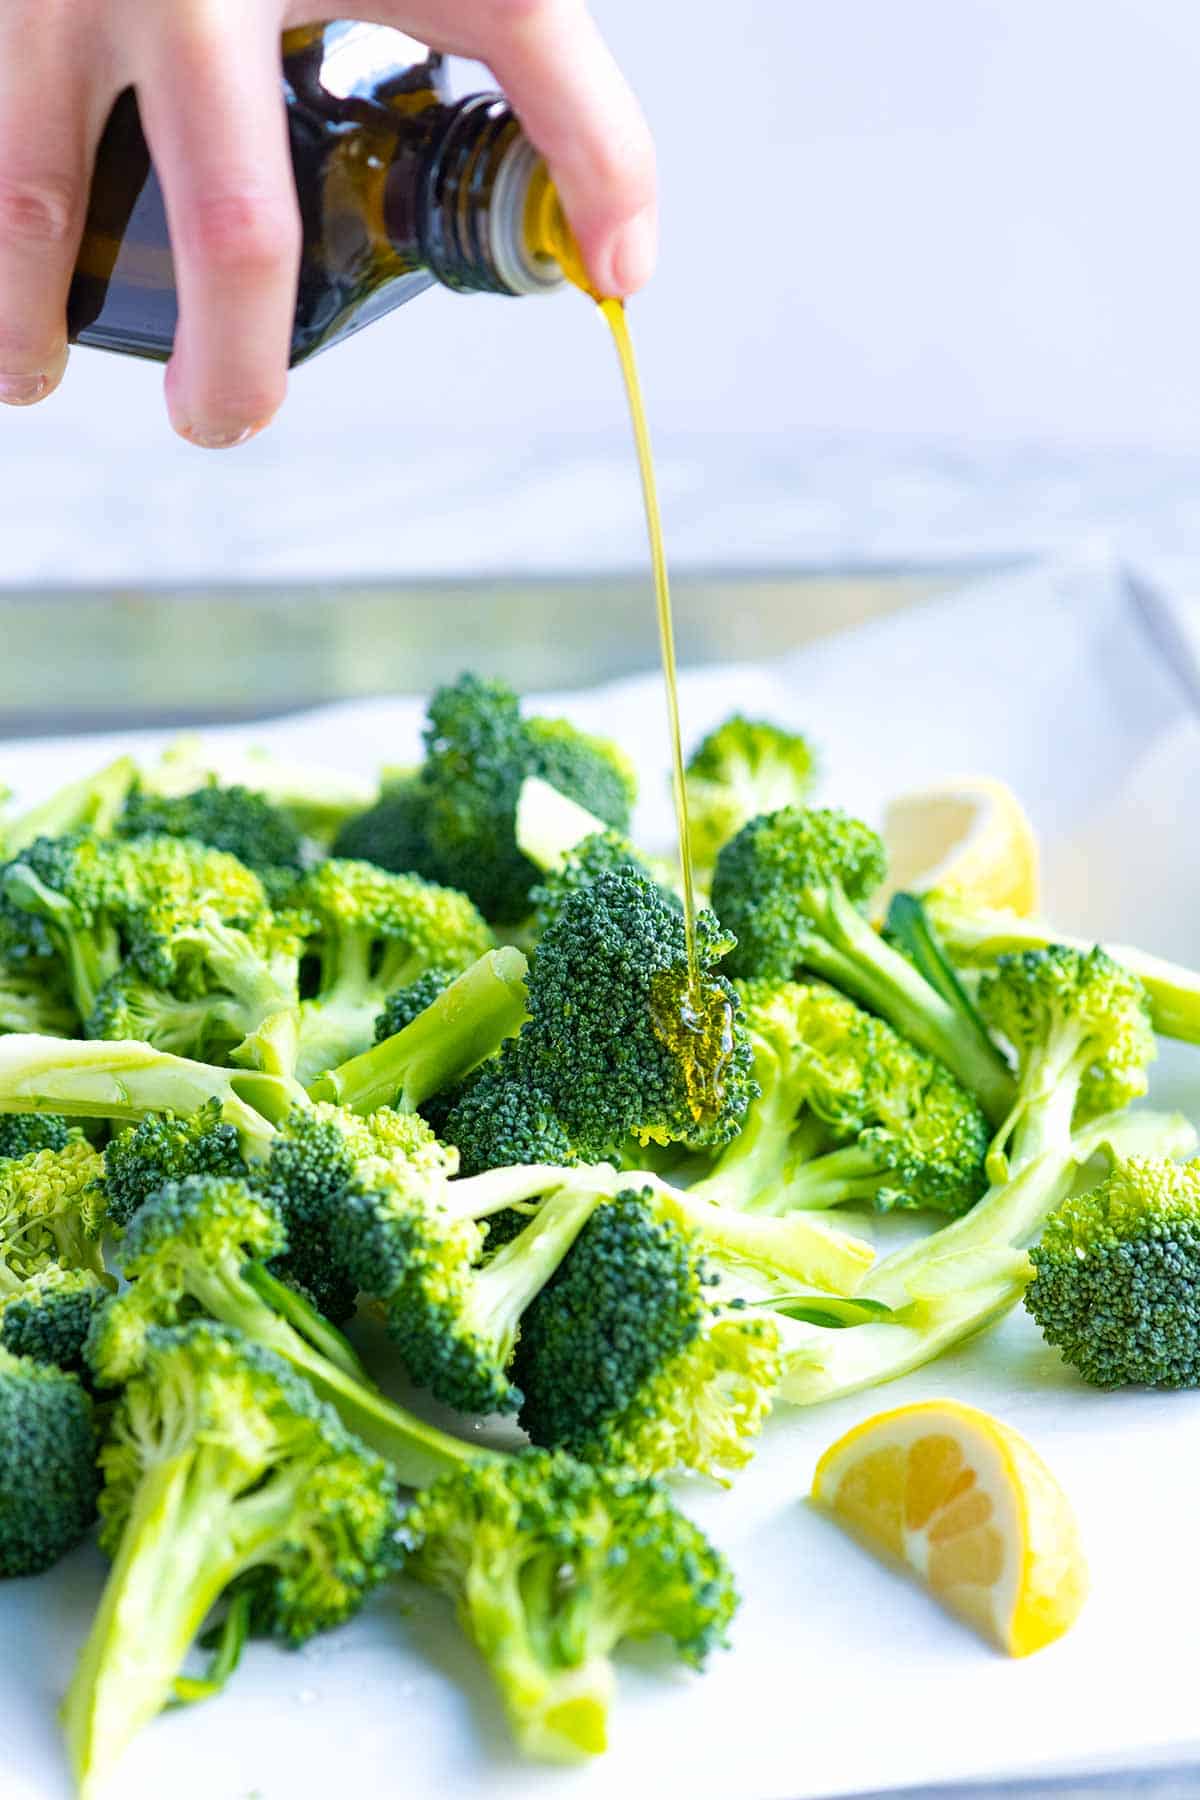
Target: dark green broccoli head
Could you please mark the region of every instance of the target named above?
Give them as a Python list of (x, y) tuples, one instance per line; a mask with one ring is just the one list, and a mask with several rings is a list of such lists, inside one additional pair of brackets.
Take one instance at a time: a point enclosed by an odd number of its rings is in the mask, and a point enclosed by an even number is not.
[(699, 1005), (689, 993), (683, 919), (653, 882), (630, 872), (609, 872), (567, 897), (536, 949), (528, 980), (529, 1019), (518, 1040), (521, 1062), (536, 1086), (545, 1093), (573, 1143), (588, 1161), (619, 1157), (630, 1138), (699, 1148), (720, 1145), (735, 1136), (755, 1089), (751, 1073), (752, 1056), (735, 990), (711, 968), (731, 946), (712, 915), (702, 912), (697, 921), (701, 975)]
[(546, 1091), (538, 1085), (535, 1059), (526, 1054), (518, 1039), (505, 1041), (498, 1056), (468, 1080), (440, 1122), (440, 1136), (459, 1151), (463, 1175), (471, 1176), (493, 1168), (542, 1163), (571, 1166), (581, 1160)]
[(52, 1566), (83, 1537), (95, 1515), (97, 1486), (92, 1404), (76, 1377), (58, 1368), (0, 1350), (0, 1577), (36, 1574)]
[(773, 1324), (749, 1310), (720, 1304), (716, 1291), (720, 1278), (695, 1236), (662, 1212), (649, 1192), (624, 1191), (592, 1215), (573, 1247), (524, 1316), (512, 1372), (524, 1395), (519, 1420), (534, 1442), (593, 1461), (655, 1474), (690, 1468), (721, 1480), (721, 1472), (743, 1466), (767, 1415), (780, 1374), (777, 1335)]
[(232, 855), (261, 876), (270, 893), (282, 896), (303, 868), (301, 835), (287, 814), (262, 795), (241, 786), (222, 787), (213, 782), (184, 795), (172, 796), (149, 794), (137, 787), (132, 791), (116, 824), (116, 834), (126, 837), (161, 836), (191, 839)]
[(488, 919), (515, 924), (527, 915), (538, 870), (516, 845), (516, 817), (522, 782), (529, 777), (542, 778), (618, 832), (628, 831), (634, 786), (628, 762), (611, 743), (586, 736), (563, 721), (522, 720), (517, 694), (503, 684), (467, 675), (432, 696), (425, 736), (427, 758), (420, 778), (425, 795), (429, 860), (422, 870), (434, 879), (467, 891)]
[(750, 719), (737, 712), (704, 737), (689, 757), (686, 769), (686, 784), (693, 851), (700, 866), (711, 867), (722, 847), (753, 819), (804, 803), (816, 773), (816, 756), (810, 743), (803, 736), (767, 721)]
[(503, 1461), (473, 1465), (426, 1488), (404, 1516), (408, 1576), (445, 1594), (454, 1604), (461, 1623), (488, 1663), (517, 1741), (527, 1753), (546, 1760), (570, 1760), (604, 1751), (613, 1675), (608, 1659), (619, 1642), (665, 1636), (683, 1661), (699, 1667), (712, 1649), (723, 1644), (738, 1602), (731, 1575), (722, 1557), (657, 1484), (536, 1450)]
[(1101, 1388), (1135, 1385), (1188, 1389), (1200, 1383), (1200, 1163), (1178, 1164), (1135, 1157), (1116, 1165), (1109, 1177), (1093, 1191), (1068, 1199), (1049, 1220), (1031, 1255), (1035, 1273), (1024, 1302), (1048, 1340), (1086, 1381)]
[(1002, 956), (979, 986), (979, 1006), (988, 1024), (1011, 1044), (1018, 1058), (1020, 1084), (1027, 1097), (1051, 1080), (1077, 1088), (1076, 1117), (1082, 1120), (1122, 1106), (1147, 1092), (1147, 1066), (1156, 1053), (1148, 997), (1139, 979), (1097, 947), (1089, 952), (1054, 944), (1048, 948)]
[(430, 874), (431, 861), (426, 828), (427, 796), (418, 777), (412, 776), (387, 789), (377, 803), (345, 824), (334, 841), (332, 852), (334, 858), (367, 861), (392, 872)]
[(109, 1221), (117, 1227), (126, 1226), (148, 1196), (166, 1184), (194, 1176), (241, 1176), (247, 1173), (236, 1128), (222, 1121), (220, 1102), (213, 1098), (187, 1119), (168, 1113), (150, 1115), (135, 1126), (116, 1134), (104, 1151), (104, 1185)]
[[(544, 875), (530, 893), (537, 933), (542, 934), (556, 916), (564, 900), (578, 889), (590, 886), (600, 875), (611, 872), (631, 872), (648, 881), (656, 879), (651, 870), (638, 856), (627, 838), (612, 831), (586, 837), (568, 853), (559, 867)], [(679, 898), (668, 889), (660, 886), (660, 891), (667, 903), (677, 909), (682, 905)]]
[(66, 1119), (58, 1115), (46, 1113), (12, 1114), (0, 1115), (0, 1158), (16, 1160), (43, 1149), (56, 1150), (63, 1149), (71, 1137)]
[(0, 1345), (10, 1353), (71, 1371), (81, 1370), (84, 1362), (83, 1349), (95, 1315), (110, 1297), (111, 1287), (91, 1270), (71, 1270), (50, 1265), (24, 1280), (14, 1291), (0, 1298)]
[(436, 965), (426, 970), (415, 980), (391, 994), (375, 1021), (375, 1042), (379, 1043), (401, 1031), (410, 1024), (438, 998), (459, 972), (455, 967)]
[(866, 904), (887, 873), (883, 842), (868, 826), (839, 810), (787, 808), (752, 820), (719, 852), (712, 885), (712, 903), (722, 922), (738, 941), (728, 961), (732, 974), (784, 981), (804, 963), (803, 941), (812, 928), (820, 928), (832, 902), (844, 897), (854, 908)]

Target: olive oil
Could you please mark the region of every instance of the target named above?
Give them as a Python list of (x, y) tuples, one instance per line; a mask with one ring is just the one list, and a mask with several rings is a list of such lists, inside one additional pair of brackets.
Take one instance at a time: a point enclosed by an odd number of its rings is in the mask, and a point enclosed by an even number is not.
[(681, 870), (687, 955), (686, 977), (663, 973), (651, 995), (652, 1022), (659, 1041), (683, 1062), (691, 1111), (699, 1124), (716, 1117), (721, 1109), (726, 1072), (733, 1054), (733, 1007), (724, 989), (701, 968), (697, 940), (697, 906), (682, 743), (671, 596), (651, 442), (635, 353), (623, 301), (596, 293), (547, 173), (538, 172), (531, 181), (526, 204), (526, 236), (529, 243), (555, 259), (570, 282), (594, 299), (614, 342), (622, 375), (638, 463), (653, 577), (672, 766), (672, 781), (679, 862)]
[[(291, 359), (294, 366), (435, 285), (514, 296), (553, 290), (563, 278), (553, 261), (530, 253), (524, 228), (528, 192), (535, 176), (545, 185), (544, 166), (501, 95), (484, 93), (455, 101), (448, 94), (443, 60), (394, 30), (342, 22), (288, 33), (283, 44), (283, 92), (303, 240)], [(98, 149), (85, 229), (67, 307), (71, 341), (163, 361), (171, 355), (177, 320), (177, 294), (164, 200), (142, 130), (136, 95), (128, 89), (117, 100)]]

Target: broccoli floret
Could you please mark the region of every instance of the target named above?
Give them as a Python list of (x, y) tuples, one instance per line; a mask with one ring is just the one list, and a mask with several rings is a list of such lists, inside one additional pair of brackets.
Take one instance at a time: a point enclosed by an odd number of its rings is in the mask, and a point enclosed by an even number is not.
[(646, 1196), (627, 1189), (599, 1211), (524, 1317), (512, 1371), (523, 1395), (519, 1420), (534, 1442), (592, 1461), (653, 1473), (691, 1469), (719, 1479), (750, 1459), (753, 1441), (769, 1413), (780, 1372), (776, 1329), (770, 1320), (720, 1304), (713, 1291), (720, 1281), (690, 1236), (657, 1215)]
[[(385, 1302), (387, 1325), (411, 1378), (442, 1402), (468, 1414), (517, 1411), (522, 1399), (507, 1373), (523, 1312), (567, 1252), (601, 1198), (599, 1186), (583, 1182), (565, 1186), (545, 1200), (524, 1230), (481, 1267), (477, 1264), (485, 1240), (473, 1214), (462, 1211), (462, 1193), (452, 1194), (455, 1207), (431, 1205), (425, 1192), (414, 1196), (411, 1187), (348, 1196), (342, 1226), (348, 1264), (362, 1291)], [(523, 1200), (537, 1191), (538, 1178), (532, 1177), (525, 1193), (519, 1184), (510, 1197)], [(495, 1185), (480, 1177), (489, 1199)], [(547, 1179), (557, 1184), (563, 1173), (555, 1170)], [(469, 1180), (454, 1186), (470, 1191)]]
[(307, 948), (315, 963), (315, 992), (302, 1003), (296, 1074), (304, 1084), (362, 1053), (373, 1044), (375, 1021), (390, 994), (435, 968), (463, 971), (492, 946), (492, 934), (470, 901), (462, 894), (412, 875), (388, 873), (367, 862), (329, 860), (310, 873), (295, 891), (295, 906), (312, 915), (317, 926)]
[(0, 1577), (33, 1575), (51, 1567), (84, 1536), (94, 1517), (97, 1487), (93, 1417), (90, 1400), (75, 1375), (0, 1348)]
[(584, 1160), (555, 1111), (553, 1101), (528, 1068), (533, 1060), (514, 1039), (502, 1045), (499, 1056), (468, 1080), (439, 1125), (440, 1135), (458, 1150), (463, 1174), (471, 1177), (487, 1170), (525, 1163), (555, 1163), (567, 1168)]
[(158, 762), (139, 771), (139, 784), (144, 793), (172, 798), (189, 795), (206, 786), (246, 788), (284, 813), (301, 833), (327, 845), (348, 820), (372, 805), (379, 795), (376, 781), (319, 765), (289, 761), (258, 748), (242, 749), (186, 736), (170, 746)]
[(111, 1295), (111, 1286), (90, 1270), (72, 1270), (49, 1264), (8, 1292), (6, 1283), (0, 1282), (0, 1345), (13, 1354), (78, 1372), (83, 1366), (83, 1350), (94, 1316)]
[(190, 839), (231, 854), (258, 873), (271, 896), (283, 897), (304, 867), (301, 836), (292, 820), (266, 797), (241, 786), (222, 787), (210, 782), (189, 793), (169, 797), (147, 793), (135, 786), (115, 826), (117, 834), (126, 837), (157, 835)]
[(740, 985), (760, 1097), (752, 1102), (741, 1132), (692, 1191), (695, 1196), (767, 1213), (865, 1200), (880, 1209), (921, 1206), (955, 1215), (967, 1209), (984, 1191), (989, 1128), (977, 1103), (940, 1065), (911, 1046), (882, 1021), (825, 985), (758, 981)]
[(487, 1662), (518, 1745), (541, 1760), (571, 1760), (604, 1751), (613, 1681), (611, 1654), (621, 1640), (668, 1637), (682, 1661), (699, 1668), (712, 1649), (723, 1644), (738, 1601), (726, 1562), (658, 1485), (619, 1473), (580, 1466), (564, 1456), (528, 1453), (445, 1478), (417, 1498), (404, 1519), (407, 1575), (452, 1599), (460, 1622)]
[(627, 839), (614, 832), (592, 834), (568, 851), (531, 891), (535, 936), (542, 936), (557, 917), (565, 900), (577, 890), (591, 886), (601, 875), (611, 872), (631, 873), (646, 881), (656, 883), (664, 902), (674, 910), (682, 910), (679, 896), (659, 881), (652, 869), (632, 848)]
[(63, 1148), (38, 1150), (18, 1159), (0, 1163), (0, 1266), (19, 1281), (55, 1263), (70, 1269), (89, 1270), (99, 1278), (106, 1279), (100, 1240), (107, 1221), (102, 1186), (104, 1159), (78, 1132), (72, 1132)]
[(686, 791), (693, 854), (701, 868), (712, 868), (720, 849), (754, 818), (804, 803), (818, 770), (813, 746), (803, 736), (772, 723), (735, 713), (705, 736), (690, 755), (686, 767)]
[(297, 1293), (269, 1275), (263, 1265), (286, 1250), (286, 1231), (274, 1197), (237, 1178), (208, 1176), (168, 1183), (142, 1205), (125, 1235), (122, 1265), (131, 1285), (107, 1304), (93, 1325), (87, 1348), (88, 1360), (99, 1381), (112, 1386), (129, 1379), (142, 1365), (152, 1330), (202, 1316), (229, 1327), (282, 1358), (308, 1380), (318, 1395), (336, 1408), (346, 1425), (392, 1464), (401, 1483), (416, 1487), (472, 1456), (473, 1450), (386, 1400), (371, 1383), (348, 1342)]
[(465, 675), (454, 685), (440, 689), (431, 699), (425, 738), (427, 758), (420, 777), (426, 800), (427, 861), (421, 868), (429, 877), (467, 892), (487, 918), (500, 923), (517, 923), (526, 916), (537, 869), (516, 843), (516, 817), (522, 784), (528, 777), (543, 780), (592, 813), (604, 827), (628, 831), (634, 791), (629, 764), (615, 746), (579, 732), (562, 721), (522, 720), (518, 697), (503, 684)]
[(152, 1115), (116, 1134), (106, 1146), (104, 1184), (109, 1222), (118, 1228), (127, 1225), (147, 1197), (165, 1184), (194, 1176), (239, 1176), (247, 1173), (239, 1136), (234, 1126), (223, 1119), (220, 1102), (214, 1097), (188, 1118), (179, 1118), (169, 1111)]
[(104, 983), (118, 971), (122, 953), (118, 924), (124, 898), (118, 859), (110, 842), (85, 829), (57, 838), (38, 838), (0, 870), (0, 934), (5, 962), (14, 970), (51, 970), (63, 980), (79, 1018), (88, 1018)]
[(1200, 1165), (1136, 1158), (1118, 1163), (1101, 1186), (1066, 1201), (1048, 1220), (1039, 1242), (1030, 1252), (1035, 1277), (1025, 1292), (1025, 1305), (1047, 1338), (1086, 1382), (1107, 1389), (1136, 1384), (1170, 1389), (1200, 1386), (1200, 1306), (1197, 1301), (1197, 1277), (1200, 1272)]
[(339, 832), (331, 852), (337, 858), (366, 861), (394, 873), (422, 873), (428, 871), (431, 862), (426, 829), (427, 800), (423, 785), (415, 774), (388, 788), (373, 806), (348, 821)]
[(384, 1103), (409, 1112), (423, 1106), (433, 1095), (460, 1084), (476, 1067), (494, 1055), (506, 1039), (518, 1030), (526, 1014), (526, 960), (516, 949), (505, 947), (490, 951), (452, 980), (435, 970), (395, 995), (376, 1025), (395, 1024), (394, 1035), (383, 1034), (372, 1048), (318, 1078), (308, 1090), (315, 1099), (336, 1101), (354, 1111), (367, 1112)]
[(103, 837), (111, 832), (137, 774), (132, 758), (122, 757), (97, 772), (65, 785), (21, 815), (0, 825), (0, 847), (7, 858), (15, 857), (39, 838), (57, 838), (86, 827)]
[(65, 1118), (55, 1114), (30, 1112), (25, 1114), (16, 1113), (0, 1116), (0, 1159), (16, 1160), (41, 1150), (62, 1150), (71, 1140), (71, 1132)]
[(1010, 1152), (1014, 1170), (1048, 1150), (1060, 1151), (1070, 1134), (1073, 1121), (1080, 1122), (1126, 1105), (1147, 1091), (1147, 1066), (1156, 1053), (1145, 991), (1139, 981), (1099, 949), (1084, 952), (1055, 946), (1003, 958), (980, 986), (979, 1003), (986, 1022), (1010, 1043), (1018, 1059), (1017, 1096), (995, 1139), (988, 1166), (995, 1180), (1003, 1180)]
[(151, 1332), (143, 1371), (130, 1382), (119, 1401), (102, 1454), (101, 1542), (115, 1561), (65, 1700), (62, 1716), (75, 1775), (85, 1791), (104, 1779), (138, 1729), (162, 1709), (202, 1620), (238, 1579), (258, 1570), (266, 1616), (279, 1639), (292, 1645), (347, 1621), (392, 1567), (397, 1519), (392, 1469), (346, 1430), (335, 1413), (280, 1359), (224, 1329), (201, 1321), (186, 1328)]
[(530, 1019), (517, 1040), (529, 1080), (547, 1094), (570, 1139), (589, 1160), (618, 1159), (630, 1138), (700, 1148), (720, 1146), (736, 1135), (754, 1092), (751, 1051), (735, 989), (712, 968), (732, 945), (710, 913), (698, 916), (699, 992), (690, 994), (683, 920), (654, 883), (630, 872), (609, 872), (567, 897), (535, 951), (527, 984)]
[[(938, 891), (925, 897), (925, 910), (956, 966), (970, 973), (993, 968), (1001, 955), (1048, 948), (1055, 942), (1084, 952), (1091, 947), (1090, 941), (1066, 935), (1045, 921), (1025, 918), (1004, 909), (972, 909), (960, 896)], [(1163, 1035), (1192, 1043), (1200, 1043), (1200, 973), (1128, 945), (1104, 945), (1110, 957), (1140, 979), (1147, 990), (1154, 1029)]]

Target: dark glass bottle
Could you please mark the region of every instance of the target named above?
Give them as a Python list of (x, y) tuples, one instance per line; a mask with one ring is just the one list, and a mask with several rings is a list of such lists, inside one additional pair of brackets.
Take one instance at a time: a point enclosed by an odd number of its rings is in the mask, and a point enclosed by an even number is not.
[[(283, 69), (291, 152), (303, 227), (303, 248), (291, 358), (293, 365), (348, 336), (436, 283), (460, 290), (515, 295), (545, 292), (559, 285), (562, 271), (544, 249), (541, 228), (549, 185), (545, 167), (500, 95), (483, 93), (456, 102), (448, 97), (442, 59), (389, 28), (337, 23), (290, 33), (284, 40)], [(177, 315), (175, 282), (163, 199), (143, 136), (135, 96), (129, 90), (119, 97), (99, 147), (84, 236), (67, 307), (71, 341), (160, 360), (171, 354)]]

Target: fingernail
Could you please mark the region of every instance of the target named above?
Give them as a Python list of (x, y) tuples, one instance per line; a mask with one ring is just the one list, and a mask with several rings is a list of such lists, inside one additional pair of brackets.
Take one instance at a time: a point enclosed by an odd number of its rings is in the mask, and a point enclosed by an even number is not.
[(244, 444), (262, 430), (268, 421), (264, 420), (243, 428), (230, 430), (210, 429), (185, 424), (176, 426), (177, 433), (194, 446), (206, 449), (228, 449)]
[(613, 284), (617, 294), (623, 296), (634, 292), (647, 282), (653, 270), (657, 246), (657, 224), (655, 210), (650, 206), (634, 217), (621, 231), (612, 254)]
[(50, 376), (44, 373), (32, 376), (0, 376), (0, 403), (16, 406), (24, 406), (34, 404), (50, 392), (54, 382)]

